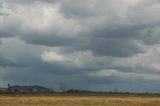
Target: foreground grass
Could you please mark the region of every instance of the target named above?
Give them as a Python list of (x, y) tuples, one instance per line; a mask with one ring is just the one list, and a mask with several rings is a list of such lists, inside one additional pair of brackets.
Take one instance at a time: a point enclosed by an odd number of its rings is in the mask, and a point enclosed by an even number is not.
[(130, 95), (93, 95), (95, 94), (89, 95), (83, 95), (79, 94), (75, 95), (69, 94), (71, 95), (61, 95), (58, 94), (54, 95), (20, 95), (12, 96), (14, 95), (2, 96), (1, 94), (0, 99), (0, 106), (160, 106), (160, 97), (158, 96), (148, 96)]

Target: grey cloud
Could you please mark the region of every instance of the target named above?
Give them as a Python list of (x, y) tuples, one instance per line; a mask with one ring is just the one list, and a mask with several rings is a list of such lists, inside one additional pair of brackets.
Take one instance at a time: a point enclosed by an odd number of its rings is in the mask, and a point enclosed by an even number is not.
[(98, 14), (98, 11), (96, 10), (100, 9), (96, 7), (98, 6), (94, 4), (99, 4), (101, 3), (97, 2), (94, 0), (92, 2), (88, 1), (72, 0), (67, 1), (63, 0), (65, 1), (60, 2), (61, 6), (60, 11), (61, 12), (68, 18), (84, 18), (94, 16)]
[[(131, 56), (138, 53), (142, 53), (144, 52), (143, 47), (141, 47), (134, 42), (137, 41), (137, 42), (142, 41), (147, 42), (145, 38), (147, 37), (146, 35), (142, 35), (140, 32), (147, 28), (154, 26), (150, 24), (146, 25), (147, 24), (130, 25), (132, 26), (124, 25), (118, 25), (118, 26), (113, 24), (112, 26), (106, 26), (102, 25), (102, 27), (95, 27), (95, 28), (91, 26), (87, 33), (82, 32), (82, 36), (81, 33), (76, 36), (78, 38), (74, 38), (74, 40), (71, 38), (65, 38), (55, 37), (54, 35), (46, 36), (43, 39), (42, 36), (35, 36), (36, 40), (32, 37), (30, 37), (30, 38), (26, 36), (27, 39), (24, 38), (28, 43), (37, 44), (35, 43), (39, 44), (53, 46), (58, 46), (67, 45), (71, 47), (71, 49), (80, 50), (90, 50), (99, 55), (106, 55), (120, 57)], [(81, 13), (82, 11), (82, 13), (84, 12), (82, 8), (79, 8), (76, 13), (80, 12), (81, 16), (83, 16)], [(75, 41), (79, 41), (76, 39), (81, 39), (80, 42), (73, 42)], [(156, 36), (152, 39), (157, 40), (156, 37)], [(75, 6), (75, 5), (78, 1), (75, 2), (73, 6)], [(111, 49), (109, 45), (113, 45)], [(64, 11), (63, 14), (68, 13)], [(88, 17), (84, 15), (84, 17), (85, 18), (87, 18)], [(71, 42), (66, 44), (67, 40), (69, 42)], [(64, 2), (67, 3), (69, 6), (69, 2)], [(75, 16), (79, 16), (78, 15), (75, 14)], [(66, 6), (62, 7), (65, 8), (65, 7)], [(71, 12), (70, 9), (69, 12)], [(84, 13), (84, 14), (88, 14), (86, 13)], [(81, 21), (81, 20), (82, 19), (78, 20)], [(32, 33), (31, 36), (33, 36)], [(63, 1), (62, 4), (63, 6)], [(79, 43), (78, 45), (76, 44)], [(102, 40), (101, 38), (102, 36)], [(56, 38), (56, 42), (55, 40)]]
[[(158, 81), (154, 83), (150, 80), (140, 79), (122, 78), (118, 76), (110, 77), (89, 76), (87, 73), (92, 72), (98, 72), (98, 70), (109, 69), (114, 69), (119, 72), (128, 73), (126, 72), (149, 74), (153, 73), (159, 75), (159, 69), (155, 70), (147, 67), (143, 62), (139, 63), (139, 65), (133, 64), (134, 66), (127, 64), (123, 65), (113, 63), (119, 59), (127, 58), (126, 63), (130, 63), (129, 59), (138, 55), (142, 56), (149, 52), (146, 47), (152, 47), (160, 43), (159, 32), (159, 15), (157, 14), (159, 10), (155, 4), (159, 2), (159, 0), (149, 1), (138, 1), (129, 2), (129, 6), (124, 0), (115, 1), (117, 0), (110, 1), (102, 0), (101, 1), (95, 0), (91, 1), (79, 0), (34, 0), (3, 0), (3, 2), (7, 4), (8, 10), (12, 13), (7, 17), (3, 16), (5, 12), (0, 13), (0, 37), (3, 38), (0, 47), (1, 54), (0, 59), (0, 66), (5, 73), (1, 79), (4, 80), (19, 84), (43, 84), (47, 86), (58, 86), (59, 82), (67, 83), (70, 87), (74, 87), (78, 88), (83, 86), (86, 89), (106, 90), (108, 86), (110, 91), (119, 85), (119, 89), (126, 90), (132, 89), (134, 91), (156, 91), (159, 87), (159, 82)], [(73, 64), (69, 66), (63, 62), (59, 62), (53, 61), (49, 62), (45, 62), (40, 58), (43, 52), (48, 49), (53, 49), (57, 47), (59, 51), (55, 52), (67, 56), (73, 53), (91, 51), (92, 56), (81, 60), (78, 58), (75, 59), (78, 65), (82, 62), (86, 65), (82, 67), (77, 67)], [(19, 39), (13, 41), (8, 39)], [(152, 84), (146, 86), (147, 82)], [(150, 59), (145, 59), (143, 61), (147, 61)], [(144, 89), (148, 86), (150, 89)], [(152, 4), (151, 8), (149, 4)], [(42, 6), (48, 6), (45, 8)], [(57, 14), (53, 14), (54, 11)], [(5, 38), (7, 37), (13, 37), (11, 38)]]
[(27, 4), (38, 3), (43, 2), (52, 3), (56, 1), (57, 0), (11, 0), (13, 1), (7, 0), (2, 0), (1, 2), (14, 3), (14, 4), (18, 3), (19, 4), (25, 4), (23, 5)]
[[(159, 36), (159, 30), (158, 30), (159, 28), (158, 29), (155, 28), (155, 29), (148, 29), (145, 34), (146, 36), (144, 38), (140, 38), (143, 39), (143, 43), (147, 45), (155, 45), (155, 44), (159, 44), (160, 43), (160, 40), (159, 40), (160, 39), (160, 36)], [(155, 29), (156, 29), (156, 30)]]
[[(50, 28), (42, 31), (37, 31), (31, 30), (27, 28), (26, 29), (22, 29), (20, 28), (24, 26), (22, 25), (16, 25), (16, 23), (13, 23), (13, 25), (8, 25), (4, 28), (1, 29), (1, 37), (14, 36), (20, 36), (20, 38), (28, 43), (33, 44), (45, 45), (50, 46), (65, 46), (67, 50), (69, 47), (71, 51), (72, 52), (75, 48), (75, 52), (77, 50), (81, 51), (88, 50), (92, 51), (94, 54), (98, 55), (102, 55), (120, 57), (125, 57), (132, 56), (138, 53), (142, 53), (144, 52), (143, 47), (141, 47), (135, 42), (139, 42), (143, 45), (141, 42), (148, 42), (148, 37), (146, 40), (147, 35), (142, 35), (140, 32), (147, 28), (154, 26), (152, 25), (147, 25), (142, 23), (134, 25), (134, 23), (130, 25), (123, 23), (118, 24), (120, 25), (112, 24), (109, 27), (107, 22), (104, 23), (98, 27), (94, 26), (88, 26), (90, 25), (84, 26), (88, 29), (87, 30), (83, 30), (75, 35), (75, 37), (65, 37), (65, 32), (61, 34), (60, 35), (61, 29), (57, 30), (51, 30)], [(89, 17), (84, 15), (92, 12), (96, 14), (95, 15), (91, 15), (91, 17), (95, 17), (101, 15), (105, 15), (103, 16), (107, 18), (111, 18), (112, 17), (106, 15), (103, 7), (99, 7), (103, 9), (98, 10), (97, 9), (98, 13), (94, 12), (92, 8), (90, 8), (95, 5), (96, 5), (97, 1), (95, 0), (92, 2), (88, 1), (87, 3), (84, 1), (82, 2), (78, 0), (73, 2), (72, 0), (71, 0), (67, 2), (66, 1), (58, 2), (62, 5), (63, 10), (67, 10), (67, 11), (72, 12), (73, 11), (69, 10), (68, 6), (75, 8), (78, 8), (78, 10), (74, 9), (72, 9), (77, 11), (74, 13), (80, 13), (80, 16), (84, 16), (84, 19), (75, 19), (79, 22), (82, 22)], [(83, 11), (83, 8), (77, 7), (78, 3), (81, 2), (83, 7), (85, 7), (87, 11)], [(98, 2), (99, 5), (104, 2), (105, 2), (106, 6), (115, 2), (107, 2), (103, 1), (99, 3)], [(73, 32), (66, 32), (67, 36)], [(158, 36), (154, 36), (153, 40), (157, 40), (156, 37)], [(67, 12), (63, 11), (63, 15), (67, 14)], [(75, 14), (75, 16), (79, 17), (79, 15)], [(96, 20), (92, 20), (94, 21), (88, 22), (91, 23)], [(67, 5), (66, 7), (64, 6), (63, 8), (63, 5)], [(28, 2), (24, 0), (23, 2)], [(110, 21), (115, 21), (114, 19)], [(91, 7), (88, 7), (88, 5), (91, 6)], [(54, 25), (50, 27), (54, 27)], [(149, 37), (149, 41), (151, 41), (150, 39)], [(111, 10), (111, 7), (107, 7), (110, 8)], [(21, 1), (16, 1), (19, 2)], [(32, 1), (27, 1), (30, 2)], [(65, 22), (64, 25), (65, 27)], [(82, 26), (83, 28), (83, 23)]]
[(4, 28), (0, 29), (0, 37), (14, 37), (18, 35), (19, 33), (16, 28), (15, 28), (12, 26), (7, 26)]
[(27, 42), (27, 43), (40, 45), (53, 46), (66, 46), (77, 45), (75, 44), (81, 43), (82, 40), (75, 38), (70, 37), (66, 37), (56, 36), (56, 35), (54, 36), (45, 34), (45, 36), (40, 34), (38, 36), (37, 33), (33, 34), (31, 34), (26, 36), (22, 36), (21, 39)]
[(94, 38), (90, 38), (87, 43), (77, 45), (77, 46), (75, 45), (74, 47), (74, 45), (67, 48), (67, 47), (62, 50), (65, 52), (81, 51), (85, 51), (89, 50), (92, 51), (94, 55), (99, 56), (104, 56), (121, 57), (129, 57), (139, 53), (144, 53), (145, 51), (143, 47), (143, 46), (138, 45), (135, 41), (126, 39), (116, 39)]
[(9, 16), (9, 13), (6, 13), (0, 12), (0, 16)]
[(0, 55), (0, 67), (5, 67), (14, 66), (15, 64), (15, 62), (9, 59), (3, 55)]
[[(89, 50), (93, 52), (94, 54), (99, 55), (121, 57), (125, 57), (132, 56), (138, 53), (142, 53), (145, 52), (142, 45), (144, 45), (142, 43), (138, 44), (139, 43), (139, 39), (143, 41), (142, 36), (144, 36), (139, 34), (141, 34), (139, 31), (139, 27), (131, 27), (127, 26), (125, 27), (116, 27), (118, 28), (111, 30), (113, 29), (108, 28), (90, 31), (74, 37), (66, 37), (61, 35), (57, 35), (56, 36), (57, 32), (52, 34), (51, 32), (35, 32), (29, 31), (31, 32), (26, 32), (22, 37), (21, 35), (21, 39), (27, 42), (27, 43), (43, 45), (52, 46), (62, 46), (64, 50), (62, 50), (68, 52), (79, 51), (84, 51)], [(140, 28), (143, 29), (143, 28), (144, 27)]]
[(104, 40), (100, 39), (102, 40), (98, 39), (94, 39), (93, 42), (98, 42), (95, 44), (96, 43), (91, 43), (89, 49), (90, 47), (92, 51), (97, 54), (101, 55), (105, 55), (119, 57), (126, 57), (131, 56), (135, 54), (144, 52), (143, 48), (138, 46), (137, 44), (132, 41), (128, 40), (106, 40), (102, 39)]

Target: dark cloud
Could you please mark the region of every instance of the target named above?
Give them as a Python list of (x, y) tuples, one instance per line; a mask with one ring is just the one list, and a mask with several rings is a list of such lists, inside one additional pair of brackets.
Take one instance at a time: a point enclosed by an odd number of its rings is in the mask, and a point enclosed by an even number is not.
[(9, 13), (6, 13), (0, 12), (0, 16), (9, 16)]
[(89, 50), (92, 51), (94, 55), (100, 56), (104, 56), (121, 57), (129, 57), (134, 55), (138, 53), (144, 53), (145, 51), (141, 45), (137, 44), (137, 42), (132, 40), (124, 39), (120, 39), (122, 40), (118, 39), (96, 38), (92, 37), (94, 38), (90, 38), (89, 37), (88, 42), (81, 44), (77, 45), (73, 45), (67, 48), (67, 47), (62, 50), (65, 52), (81, 51), (85, 51)]
[[(140, 33), (144, 30), (148, 28), (153, 27), (153, 25), (151, 24), (142, 23), (134, 25), (134, 23), (130, 25), (124, 24), (126, 23), (121, 23), (118, 25), (114, 24), (108, 25), (107, 26), (108, 22), (103, 23), (98, 27), (94, 25), (94, 26), (79, 24), (83, 27), (87, 27), (78, 33), (72, 34), (72, 30), (66, 31), (68, 32), (62, 32), (65, 31), (61, 28), (58, 30), (54, 30), (55, 27), (54, 24), (50, 27), (54, 29), (53, 30), (49, 28), (42, 31), (32, 29), (27, 27), (22, 24), (24, 24), (23, 20), (21, 20), (21, 24), (17, 25), (16, 24), (18, 23), (13, 23), (1, 29), (1, 34), (0, 32), (1, 37), (14, 36), (20, 36), (22, 40), (26, 41), (28, 43), (33, 44), (37, 44), (49, 46), (63, 46), (67, 47), (66, 49), (70, 48), (71, 52), (77, 50), (82, 51), (89, 50), (93, 52), (94, 54), (99, 55), (111, 56), (120, 57), (126, 57), (135, 55), (138, 53), (142, 53), (144, 52), (143, 47), (143, 43), (148, 44), (152, 44), (148, 42), (150, 41), (159, 43), (159, 39), (157, 42), (157, 36), (153, 36), (151, 37)], [(88, 1), (87, 4), (85, 1), (78, 1), (80, 0), (75, 1), (69, 0), (71, 1), (65, 1), (59, 2), (61, 5), (63, 15), (69, 14), (75, 14), (75, 16), (80, 17), (76, 14), (79, 14), (84, 17), (84, 19), (74, 18), (73, 17), (73, 21), (75, 19), (80, 22), (81, 22), (85, 23), (83, 21), (88, 19), (88, 16), (84, 15), (86, 14), (88, 15), (94, 13), (94, 15), (91, 15), (91, 20), (94, 19), (93, 21), (87, 23), (91, 23), (97, 20), (93, 17), (101, 16), (110, 18), (110, 16), (107, 16), (103, 10), (106, 7), (102, 7), (104, 6), (98, 8), (97, 5), (104, 3), (107, 5), (112, 4), (114, 4), (114, 2), (107, 2), (103, 1), (97, 4), (96, 5), (97, 1), (95, 0), (92, 2)], [(77, 8), (77, 10), (72, 8), (73, 12), (69, 9), (69, 7), (73, 8)], [(64, 23), (64, 28), (67, 28), (67, 23)], [(25, 5), (25, 2), (33, 2), (31, 1), (24, 1), (26, 0), (22, 1)], [(117, 17), (114, 19), (110, 21), (115, 21), (119, 18)], [(87, 11), (83, 11), (83, 5)], [(92, 11), (95, 10), (92, 8), (97, 8), (96, 12)], [(80, 2), (82, 6), (78, 6)], [(19, 3), (20, 1), (15, 0)], [(71, 35), (71, 37), (69, 36), (67, 35)], [(107, 7), (110, 8), (111, 10), (111, 7)], [(65, 20), (68, 21), (68, 19)], [(6, 24), (8, 24), (7, 21)], [(44, 1), (39, 1), (42, 2)], [(98, 9), (101, 8), (103, 9)], [(67, 13), (70, 12), (72, 13)]]
[(25, 36), (24, 35), (21, 39), (27, 42), (27, 43), (39, 45), (54, 46), (71, 46), (71, 45), (75, 46), (80, 43), (83, 43), (83, 41), (79, 39), (75, 38), (56, 36), (47, 35), (47, 33), (45, 36), (40, 34), (36, 36), (37, 33), (33, 34), (32, 34)]
[(0, 67), (8, 67), (16, 65), (15, 64), (15, 62), (2, 55), (0, 55)]
[[(92, 30), (77, 36), (72, 37), (68, 37), (64, 35), (58, 35), (57, 32), (53, 33), (53, 34), (50, 32), (26, 32), (24, 36), (21, 37), (22, 39), (28, 43), (35, 44), (50, 46), (60, 46), (65, 47), (63, 51), (69, 52), (78, 51), (84, 51), (89, 50), (93, 52), (96, 55), (112, 56), (119, 57), (126, 57), (134, 55), (138, 53), (143, 53), (144, 51), (143, 46), (141, 46), (144, 44), (138, 41), (141, 40), (143, 41), (143, 38), (141, 38), (146, 36), (142, 35), (141, 35), (140, 31), (139, 33), (140, 28), (143, 29), (143, 27), (133, 27), (127, 26), (125, 27), (117, 27), (116, 29), (106, 28), (96, 30)], [(145, 42), (146, 39), (144, 39)]]
[[(62, 82), (66, 83), (69, 87), (96, 90), (112, 90), (117, 88), (123, 91), (150, 91), (155, 92), (160, 88), (159, 86), (159, 45), (160, 41), (159, 34), (159, 5), (158, 7), (159, 0), (146, 1), (144, 0), (140, 1), (114, 0), (110, 1), (104, 0), (99, 1), (95, 0), (48, 0), (2, 0), (0, 3), (0, 37), (2, 41), (0, 44), (0, 80), (10, 82), (14, 84), (40, 84), (51, 87), (55, 86), (58, 88), (59, 83)], [(45, 51), (47, 51), (45, 55), (43, 55)]]

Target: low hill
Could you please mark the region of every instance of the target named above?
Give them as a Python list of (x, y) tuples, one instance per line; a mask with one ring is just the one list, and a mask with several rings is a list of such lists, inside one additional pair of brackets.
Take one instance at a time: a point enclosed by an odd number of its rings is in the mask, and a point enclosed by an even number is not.
[(52, 92), (52, 90), (48, 88), (36, 85), (32, 86), (27, 86), (13, 85), (15, 86), (10, 86), (8, 89), (11, 91), (24, 92)]

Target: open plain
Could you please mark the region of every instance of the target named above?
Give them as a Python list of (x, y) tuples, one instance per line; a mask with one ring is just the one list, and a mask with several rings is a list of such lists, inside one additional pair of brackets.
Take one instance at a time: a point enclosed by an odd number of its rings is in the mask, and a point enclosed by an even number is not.
[(119, 94), (115, 95), (99, 94), (53, 94), (51, 95), (1, 95), (0, 98), (0, 106), (160, 106), (160, 96), (156, 95), (118, 95)]

